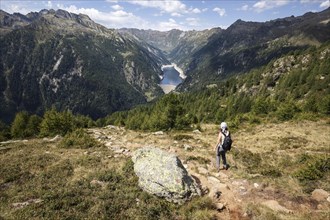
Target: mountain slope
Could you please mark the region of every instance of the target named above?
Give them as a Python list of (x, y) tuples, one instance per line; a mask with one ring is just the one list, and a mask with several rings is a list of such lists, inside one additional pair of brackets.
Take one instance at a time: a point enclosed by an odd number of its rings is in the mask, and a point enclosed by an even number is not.
[(317, 46), (324, 42), (330, 40), (330, 8), (320, 13), (308, 13), (302, 16), (296, 17), (290, 17), (261, 23), (257, 22), (246, 22), (239, 19), (227, 29), (212, 36), (212, 39), (202, 48), (191, 55), (191, 61), (185, 71), (188, 76), (179, 89), (183, 91), (193, 87), (199, 87), (206, 84), (222, 80), (229, 75), (244, 73), (254, 68), (265, 65), (273, 59), (298, 49), (303, 49), (310, 46)]
[(118, 31), (128, 36), (132, 36), (142, 42), (146, 42), (151, 45), (163, 51), (167, 59), (172, 62), (185, 69), (187, 65), (190, 62), (191, 54), (193, 54), (207, 44), (210, 40), (213, 35), (224, 31), (220, 28), (214, 28), (209, 30), (197, 31), (183, 31), (175, 29), (168, 31), (163, 32), (159, 31), (151, 30), (142, 30), (131, 28), (132, 29), (123, 28)]
[(204, 85), (220, 81), (231, 75), (245, 73), (255, 68), (268, 64), (271, 60), (282, 56), (296, 50), (302, 50), (310, 46), (318, 46), (326, 41), (330, 40), (330, 9), (317, 13), (307, 13), (303, 16), (282, 18), (266, 22), (249, 22), (238, 20), (225, 30), (218, 28), (201, 31), (187, 31), (173, 30), (164, 32), (149, 30), (127, 29), (119, 29), (121, 33), (129, 34), (140, 40), (152, 45), (163, 51), (169, 61), (178, 65), (188, 77), (184, 81), (178, 88), (179, 91), (187, 91), (200, 88)]
[(1, 46), (1, 69), (0, 73), (1, 83), (0, 92), (1, 120), (10, 121), (16, 111), (23, 110), (39, 114), (53, 105), (60, 109), (69, 109), (74, 112), (89, 115), (94, 118), (101, 117), (111, 112), (129, 108), (164, 93), (158, 86), (162, 72), (160, 66), (168, 61), (161, 57), (160, 50), (147, 48), (132, 39), (122, 36), (114, 30), (113, 31), (93, 22), (87, 15), (78, 15), (61, 10), (43, 10), (38, 13), (31, 13), (27, 15), (15, 14), (11, 15), (3, 11), (0, 12)]

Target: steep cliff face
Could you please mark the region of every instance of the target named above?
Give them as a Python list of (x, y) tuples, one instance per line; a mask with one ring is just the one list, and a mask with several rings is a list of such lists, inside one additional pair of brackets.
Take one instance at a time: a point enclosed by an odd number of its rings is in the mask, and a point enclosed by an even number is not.
[(137, 104), (145, 103), (147, 99), (151, 99), (162, 94), (162, 90), (158, 86), (162, 72), (160, 66), (167, 61), (159, 57), (160, 51), (154, 48), (146, 48), (132, 39), (122, 36), (114, 30), (110, 30), (93, 22), (88, 16), (72, 14), (62, 10), (55, 11), (51, 10), (44, 10), (37, 13), (31, 13), (25, 16), (18, 14), (11, 15), (3, 11), (0, 12), (1, 45), (0, 86), (0, 113), (2, 120), (9, 121), (18, 110), (25, 110), (35, 113), (42, 113), (45, 109), (54, 105), (59, 109), (69, 109), (74, 112), (89, 115), (95, 118), (103, 116), (115, 111), (129, 108)]

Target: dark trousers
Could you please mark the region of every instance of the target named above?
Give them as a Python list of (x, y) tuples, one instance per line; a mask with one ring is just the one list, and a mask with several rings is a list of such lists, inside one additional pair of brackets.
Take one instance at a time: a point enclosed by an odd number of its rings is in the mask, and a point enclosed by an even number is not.
[[(216, 158), (216, 166), (218, 170), (220, 167), (220, 162), (222, 158), (223, 165), (226, 167), (227, 167), (226, 158), (226, 150), (225, 152), (222, 148), (219, 153), (219, 151), (218, 151), (219, 149), (217, 149)], [(218, 148), (220, 147), (219, 145)]]

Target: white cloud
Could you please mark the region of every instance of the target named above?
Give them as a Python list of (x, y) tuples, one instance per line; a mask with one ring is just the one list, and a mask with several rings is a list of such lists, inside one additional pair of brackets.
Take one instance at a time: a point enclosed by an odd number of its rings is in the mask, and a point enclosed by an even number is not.
[(106, 0), (106, 2), (113, 3), (118, 3), (118, 0)]
[(130, 1), (126, 2), (129, 3), (137, 5), (148, 8), (153, 8), (157, 9), (161, 11), (161, 13), (167, 13), (173, 15), (171, 16), (176, 16), (184, 14), (193, 13), (201, 13), (202, 11), (201, 9), (195, 8), (188, 8), (185, 4), (180, 1), (176, 0), (134, 0)]
[(323, 0), (300, 0), (300, 3), (305, 4), (314, 3), (318, 3), (322, 1)]
[(261, 0), (259, 1), (253, 5), (253, 8), (258, 12), (260, 12), (274, 8), (280, 7), (286, 5), (290, 3), (290, 0), (277, 0), (269, 1), (265, 0)]
[(127, 27), (131, 27), (146, 28), (150, 26), (148, 22), (139, 17), (138, 17), (131, 13), (122, 10), (106, 12), (102, 12), (94, 8), (78, 8), (74, 5), (68, 6), (70, 7), (65, 7), (62, 5), (57, 5), (59, 9), (60, 8), (69, 12), (75, 13), (78, 14), (80, 13), (88, 15), (92, 20), (105, 26), (111, 28), (120, 28), (124, 26)]
[(185, 19), (187, 24), (187, 25), (192, 26), (199, 26), (199, 19), (197, 18), (187, 18)]
[(197, 8), (195, 8), (191, 10), (192, 12), (198, 14), (196, 13), (201, 13), (201, 10)]
[(330, 1), (328, 0), (326, 0), (320, 4), (320, 8), (326, 8), (330, 7)]
[(1, 1), (1, 9), (9, 13), (17, 13), (26, 14), (32, 11), (37, 11), (34, 7), (33, 9), (33, 4), (30, 4), (32, 3), (27, 1), (23, 2), (19, 2), (5, 1)]
[(208, 11), (208, 8), (204, 8), (203, 10), (202, 8), (202, 12), (204, 12)]
[(52, 5), (53, 6), (51, 1), (48, 1), (46, 5), (46, 7), (50, 9), (51, 7), (52, 9)]
[(249, 6), (246, 4), (237, 9), (239, 11), (245, 11), (249, 10)]
[(177, 17), (182, 17), (183, 15), (179, 13), (175, 12), (170, 14), (172, 15), (170, 16)]
[(187, 9), (186, 5), (176, 0), (165, 0), (161, 1), (145, 0), (140, 0), (134, 1), (127, 1), (127, 3), (130, 3), (138, 5), (145, 7), (156, 8), (164, 12), (168, 13), (172, 13), (177, 12), (177, 13), (186, 12), (187, 10)]
[(330, 7), (330, 0), (300, 0), (300, 3), (303, 4), (319, 4), (319, 7), (322, 8), (326, 8)]
[(157, 27), (159, 27), (156, 29), (163, 31), (167, 31), (173, 29), (179, 29), (183, 30), (184, 28), (173, 19), (170, 18), (168, 21), (160, 22), (159, 23)]
[(123, 10), (123, 7), (119, 5), (114, 5), (110, 7), (113, 8), (115, 10)]
[(218, 13), (221, 17), (225, 15), (226, 15), (226, 10), (221, 8), (216, 7), (216, 8), (213, 9), (213, 11)]

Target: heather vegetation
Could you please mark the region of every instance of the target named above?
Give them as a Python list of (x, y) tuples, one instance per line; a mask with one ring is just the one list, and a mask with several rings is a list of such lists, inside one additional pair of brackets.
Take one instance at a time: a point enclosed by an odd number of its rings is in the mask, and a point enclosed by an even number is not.
[[(130, 159), (113, 157), (113, 152), (106, 147), (95, 144), (87, 146), (83, 143), (68, 144), (71, 139), (85, 141), (87, 137), (79, 131), (58, 142), (53, 143), (34, 140), (20, 144), (10, 144), (11, 150), (0, 149), (0, 184), (1, 188), (0, 195), (0, 219), (37, 219), (41, 218), (52, 219), (195, 219), (212, 219), (216, 210), (210, 198), (206, 197), (195, 198), (184, 205), (177, 205), (142, 191), (138, 185), (138, 179), (133, 170), (133, 163)], [(89, 148), (80, 149), (79, 144)]]

